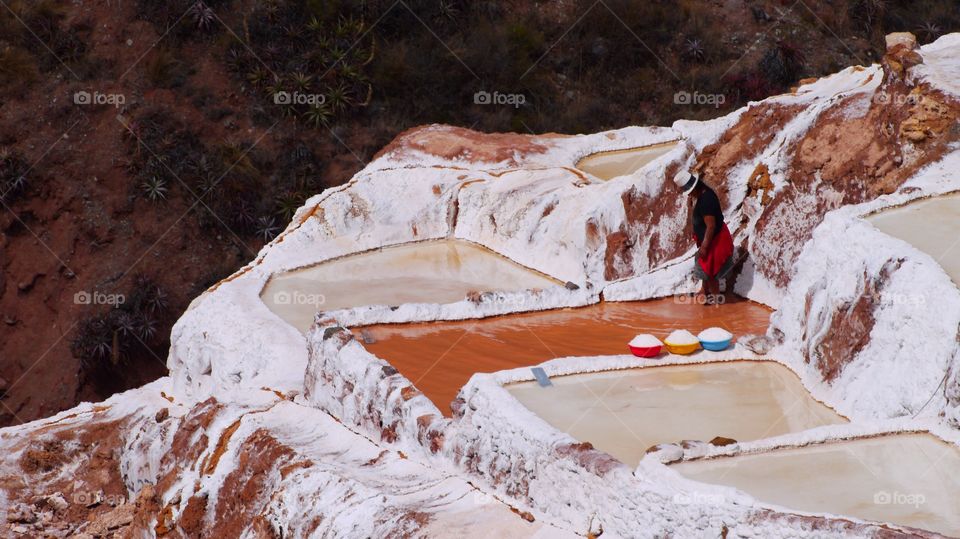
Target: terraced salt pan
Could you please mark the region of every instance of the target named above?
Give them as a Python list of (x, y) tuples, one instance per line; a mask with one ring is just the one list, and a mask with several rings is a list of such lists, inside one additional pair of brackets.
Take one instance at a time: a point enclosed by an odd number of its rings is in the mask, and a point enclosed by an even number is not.
[(642, 167), (676, 147), (679, 141), (672, 141), (664, 143), (636, 148), (596, 153), (583, 158), (576, 164), (577, 168), (604, 180), (609, 180), (617, 177), (634, 173)]
[(637, 465), (648, 448), (656, 444), (695, 440), (707, 441), (719, 436), (748, 441), (844, 422), (843, 418), (811, 397), (793, 373), (777, 363), (765, 361), (735, 361), (712, 363), (653, 367), (557, 377), (551, 379), (553, 386), (541, 387), (534, 381), (508, 385), (507, 390), (525, 406), (555, 428), (610, 454), (629, 465)]
[(678, 463), (672, 467), (688, 478), (704, 482), (731, 486), (748, 493), (762, 502), (807, 512), (831, 513), (925, 529), (952, 536), (960, 536), (960, 512), (956, 509), (960, 496), (960, 450), (926, 434), (905, 434), (777, 450), (763, 453)]
[(628, 354), (627, 344), (638, 334), (648, 333), (662, 338), (678, 327), (698, 331), (713, 326), (721, 325), (737, 335), (766, 332), (771, 311), (762, 305), (732, 297), (721, 307), (708, 307), (690, 302), (684, 295), (647, 301), (602, 303), (571, 309), (560, 309), (463, 321), (375, 325), (360, 329), (367, 350), (390, 363), (446, 413), (460, 388), (477, 372), (492, 372), (536, 364), (559, 357)]
[(960, 221), (960, 193), (921, 200), (869, 216), (867, 220), (884, 233), (903, 240), (931, 256), (940, 264), (955, 283), (960, 284), (960, 237), (957, 233), (957, 226)]
[(307, 331), (317, 312), (370, 305), (398, 305), (406, 303), (451, 303), (463, 300), (469, 292), (510, 291), (557, 286), (560, 282), (519, 265), (491, 251), (472, 243), (455, 240), (442, 240), (406, 244), (350, 256), (273, 276), (261, 292), (261, 298), (270, 310), (301, 331)]

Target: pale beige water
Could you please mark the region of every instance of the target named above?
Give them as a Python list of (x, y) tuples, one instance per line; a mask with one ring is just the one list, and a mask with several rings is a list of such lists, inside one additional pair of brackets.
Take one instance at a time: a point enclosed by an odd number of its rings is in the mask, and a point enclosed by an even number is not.
[(273, 276), (262, 291), (261, 298), (270, 310), (301, 331), (308, 330), (316, 312), (368, 305), (398, 305), (406, 303), (449, 303), (463, 300), (470, 291), (507, 291), (554, 286), (562, 283), (530, 270), (475, 244), (454, 240), (439, 240), (402, 245), (345, 257), (302, 269)]
[(604, 180), (609, 180), (616, 177), (634, 173), (650, 162), (673, 149), (680, 141), (672, 141), (664, 143), (630, 149), (596, 153), (583, 158), (576, 164), (577, 168)]
[(960, 235), (957, 228), (960, 223), (960, 195), (946, 195), (915, 202), (870, 216), (866, 219), (884, 233), (906, 241), (922, 251), (932, 256), (940, 264), (955, 283), (960, 284)]
[(649, 447), (657, 444), (693, 440), (708, 441), (717, 436), (749, 441), (807, 429), (818, 426), (845, 422), (843, 418), (811, 397), (793, 373), (781, 365), (771, 362), (738, 361), (695, 365), (653, 367), (551, 378), (553, 386), (544, 388), (532, 381), (506, 386), (510, 393), (529, 409), (555, 427), (616, 457), (626, 464), (637, 465)]
[(733, 486), (764, 502), (802, 511), (838, 514), (926, 529), (953, 536), (960, 534), (960, 450), (928, 435), (907, 434), (851, 441), (821, 444), (797, 449), (786, 449), (757, 454), (680, 463), (673, 466), (681, 474), (698, 481)]

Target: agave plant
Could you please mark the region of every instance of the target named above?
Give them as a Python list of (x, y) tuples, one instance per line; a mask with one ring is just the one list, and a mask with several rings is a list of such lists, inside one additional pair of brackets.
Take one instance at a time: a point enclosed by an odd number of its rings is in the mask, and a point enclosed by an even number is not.
[(157, 323), (151, 318), (142, 313), (135, 318), (134, 326), (137, 337), (145, 344), (151, 341), (157, 335)]
[(303, 200), (303, 196), (298, 193), (292, 192), (287, 192), (287, 193), (278, 197), (275, 202), (276, 210), (276, 214), (284, 221), (289, 221), (295, 213), (298, 208), (302, 205)]
[(263, 216), (258, 219), (256, 234), (263, 239), (263, 241), (268, 242), (274, 238), (279, 231), (279, 227), (277, 225), (274, 217), (268, 216)]
[(917, 30), (919, 34), (923, 36), (927, 41), (933, 41), (937, 39), (940, 35), (942, 30), (939, 26), (931, 21), (927, 21), (927, 22), (919, 26)]
[(348, 38), (354, 36), (363, 32), (364, 24), (361, 20), (356, 19), (352, 17), (344, 18), (341, 17), (335, 29), (335, 35), (339, 38)]
[(234, 225), (243, 230), (248, 230), (256, 222), (255, 209), (252, 205), (245, 200), (241, 200), (235, 204), (229, 213), (232, 217), (232, 221)]
[(706, 60), (706, 52), (701, 40), (696, 38), (689, 39), (684, 43), (683, 52), (684, 57), (697, 62), (702, 62)]
[(269, 74), (263, 67), (258, 65), (253, 68), (246, 76), (248, 82), (249, 82), (255, 87), (259, 87), (263, 85), (269, 78)]
[(20, 162), (14, 162), (6, 163), (0, 162), (0, 201), (4, 201), (12, 198), (24, 190), (27, 185), (26, 167)]
[(166, 293), (163, 289), (158, 286), (154, 285), (148, 297), (144, 300), (144, 304), (148, 312), (161, 312), (166, 310), (168, 305), (168, 301)]
[(448, 0), (439, 0), (437, 10), (437, 18), (451, 21), (455, 20), (459, 12), (459, 11), (453, 3)]
[(188, 14), (191, 18), (198, 29), (204, 31), (209, 31), (213, 26), (216, 19), (213, 10), (202, 0), (196, 0), (188, 10)]
[(118, 332), (122, 337), (133, 333), (135, 326), (135, 322), (133, 316), (124, 310), (113, 309), (108, 316), (109, 321), (114, 331)]
[(326, 94), (326, 102), (334, 113), (338, 113), (344, 111), (352, 102), (348, 89), (345, 84), (341, 83), (333, 87), (329, 87)]
[(314, 15), (306, 25), (307, 30), (311, 32), (316, 34), (320, 34), (324, 30), (324, 26), (322, 21), (315, 16)]
[(71, 343), (71, 349), (75, 357), (80, 359), (85, 367), (90, 368), (95, 366), (100, 362), (111, 357), (114, 339), (112, 330), (104, 318), (95, 317), (86, 319), (80, 323), (77, 333)]
[(166, 181), (158, 175), (151, 175), (141, 185), (141, 189), (146, 199), (156, 202), (165, 199), (168, 190), (166, 186)]
[(318, 128), (328, 124), (332, 116), (329, 107), (324, 103), (317, 103), (309, 107), (303, 116), (307, 124), (315, 128)]
[(311, 76), (299, 71), (294, 73), (290, 77), (291, 82), (294, 88), (298, 91), (305, 92), (309, 90), (311, 86), (312, 82), (312, 76)]
[(226, 54), (226, 64), (228, 69), (233, 72), (242, 72), (247, 60), (246, 55), (243, 50), (237, 47), (233, 47), (228, 50)]

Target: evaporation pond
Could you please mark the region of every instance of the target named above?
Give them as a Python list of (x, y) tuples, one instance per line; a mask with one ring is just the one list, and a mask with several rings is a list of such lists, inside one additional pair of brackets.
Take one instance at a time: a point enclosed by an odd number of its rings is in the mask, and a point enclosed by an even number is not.
[(638, 464), (648, 448), (656, 444), (694, 440), (709, 441), (718, 435), (740, 441), (750, 441), (808, 429), (819, 426), (846, 422), (843, 418), (811, 397), (795, 375), (788, 369), (774, 362), (764, 361), (733, 361), (699, 364), (663, 366), (553, 377), (551, 387), (540, 387), (535, 381), (507, 385), (508, 391), (526, 407), (557, 429), (610, 454), (631, 466)]
[(678, 144), (677, 140), (664, 143), (630, 149), (595, 153), (585, 157), (576, 164), (577, 168), (601, 179), (606, 180), (625, 175), (632, 174), (650, 162), (672, 150)]
[(452, 303), (465, 299), (469, 291), (509, 291), (557, 286), (560, 282), (524, 267), (480, 246), (465, 241), (443, 240), (406, 244), (349, 256), (273, 276), (261, 293), (261, 298), (270, 310), (301, 331), (308, 330), (316, 312), (369, 305), (398, 305), (408, 303)]
[(887, 210), (867, 217), (868, 221), (884, 233), (903, 240), (933, 257), (944, 269), (954, 282), (960, 285), (960, 241), (957, 232), (960, 221), (960, 195), (946, 195), (938, 197), (925, 199)]
[(902, 434), (848, 441), (835, 442), (747, 455), (684, 462), (670, 466), (688, 478), (703, 482), (732, 486), (751, 495), (762, 502), (805, 512), (828, 513), (921, 528), (952, 536), (960, 536), (960, 512), (956, 506), (960, 497), (960, 450), (927, 434)]
[(492, 317), (478, 320), (377, 325), (361, 328), (365, 348), (395, 367), (443, 411), (449, 413), (449, 405), (460, 389), (474, 373), (495, 371), (533, 365), (558, 357), (630, 354), (627, 344), (636, 334), (651, 333), (662, 338), (678, 327), (695, 332), (714, 326), (723, 327), (738, 336), (748, 333), (766, 333), (771, 311), (767, 307), (731, 296), (725, 305), (707, 307), (690, 302), (688, 298), (681, 296), (645, 301), (616, 303), (604, 302), (580, 308), (560, 309)]

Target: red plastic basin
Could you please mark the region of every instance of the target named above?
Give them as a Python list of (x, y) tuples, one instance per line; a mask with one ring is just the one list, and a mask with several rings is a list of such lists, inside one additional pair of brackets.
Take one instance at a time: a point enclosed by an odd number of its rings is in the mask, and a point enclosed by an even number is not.
[(662, 346), (645, 347), (637, 347), (628, 345), (631, 351), (635, 356), (640, 357), (648, 358), (655, 357), (661, 353)]

